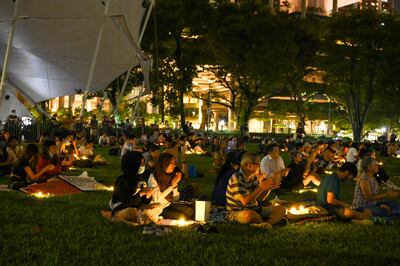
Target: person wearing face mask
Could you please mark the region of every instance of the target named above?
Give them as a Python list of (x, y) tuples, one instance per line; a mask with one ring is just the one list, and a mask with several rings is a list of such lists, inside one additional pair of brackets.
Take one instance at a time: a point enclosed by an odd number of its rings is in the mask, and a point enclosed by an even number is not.
[(122, 157), (121, 166), (123, 174), (117, 178), (114, 184), (114, 189), (112, 197), (109, 203), (112, 213), (112, 220), (128, 223), (143, 224), (148, 224), (150, 221), (148, 211), (158, 206), (158, 204), (150, 204), (150, 199), (153, 194), (154, 190), (146, 187), (145, 183), (140, 182), (139, 175), (143, 173), (145, 169), (145, 162), (141, 153), (137, 151), (129, 151)]

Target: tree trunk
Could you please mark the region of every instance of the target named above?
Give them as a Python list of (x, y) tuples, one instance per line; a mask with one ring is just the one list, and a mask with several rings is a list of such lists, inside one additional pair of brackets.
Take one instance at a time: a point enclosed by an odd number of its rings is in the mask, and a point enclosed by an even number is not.
[(360, 143), (359, 142), (361, 141), (363, 128), (363, 124), (360, 120), (358, 116), (352, 124), (353, 134), (353, 138), (354, 142)]
[(184, 128), (185, 124), (185, 119), (184, 102), (183, 100), (184, 96), (184, 91), (185, 90), (181, 89), (179, 91), (179, 104), (180, 116), (180, 120), (181, 128)]

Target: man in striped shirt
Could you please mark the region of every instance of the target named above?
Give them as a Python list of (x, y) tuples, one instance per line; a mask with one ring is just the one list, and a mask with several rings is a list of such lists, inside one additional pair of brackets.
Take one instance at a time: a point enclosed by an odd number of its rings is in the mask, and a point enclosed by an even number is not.
[(227, 200), (228, 220), (242, 224), (253, 223), (261, 223), (265, 222), (272, 225), (280, 221), (284, 216), (286, 211), (284, 207), (265, 207), (260, 204), (266, 197), (272, 189), (278, 188), (280, 185), (280, 178), (266, 178), (266, 174), (261, 174), (259, 170), (260, 166), (260, 161), (255, 153), (245, 153), (241, 159), (240, 168), (230, 179), (227, 189), (226, 196)]

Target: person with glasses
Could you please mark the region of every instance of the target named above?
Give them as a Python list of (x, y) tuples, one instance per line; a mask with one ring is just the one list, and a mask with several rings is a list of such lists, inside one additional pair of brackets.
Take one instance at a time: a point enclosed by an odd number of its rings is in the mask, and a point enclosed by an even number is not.
[(267, 178), (267, 174), (260, 174), (260, 161), (255, 153), (245, 153), (240, 162), (240, 167), (238, 171), (232, 175), (229, 181), (226, 194), (228, 217), (227, 217), (229, 221), (244, 224), (252, 223), (269, 225), (271, 229), (273, 224), (275, 224), (281, 221), (286, 211), (284, 207), (278, 207), (264, 206), (263, 202), (268, 195), (270, 191), (279, 187), (281, 182), (279, 175), (275, 175), (271, 178)]

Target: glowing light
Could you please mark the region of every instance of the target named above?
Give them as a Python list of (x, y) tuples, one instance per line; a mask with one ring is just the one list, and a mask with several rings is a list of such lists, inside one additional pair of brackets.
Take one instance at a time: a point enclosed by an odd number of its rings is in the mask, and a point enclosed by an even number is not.
[(83, 160), (87, 160), (89, 158), (85, 156), (82, 156), (81, 159)]
[(298, 208), (294, 207), (293, 207), (289, 209), (289, 213), (295, 215), (300, 215), (309, 214), (309, 212), (304, 206), (300, 205)]
[(51, 197), (51, 194), (49, 193), (43, 193), (40, 191), (32, 194), (34, 197), (41, 198), (47, 198)]
[(311, 192), (317, 193), (318, 191), (318, 189), (316, 188), (311, 188), (313, 189), (309, 188), (305, 188), (298, 190), (298, 193), (302, 193)]
[(383, 162), (379, 161), (378, 164), (379, 165), (383, 165)]
[(326, 170), (325, 171), (324, 170), (325, 174), (330, 174), (328, 175), (333, 174), (333, 171), (330, 171)]
[(113, 191), (114, 189), (113, 185), (112, 187), (111, 185), (110, 187), (104, 186), (104, 190), (109, 191)]
[(185, 226), (186, 224), (185, 220), (183, 218), (179, 220), (178, 225), (178, 226), (182, 227), (180, 226)]

